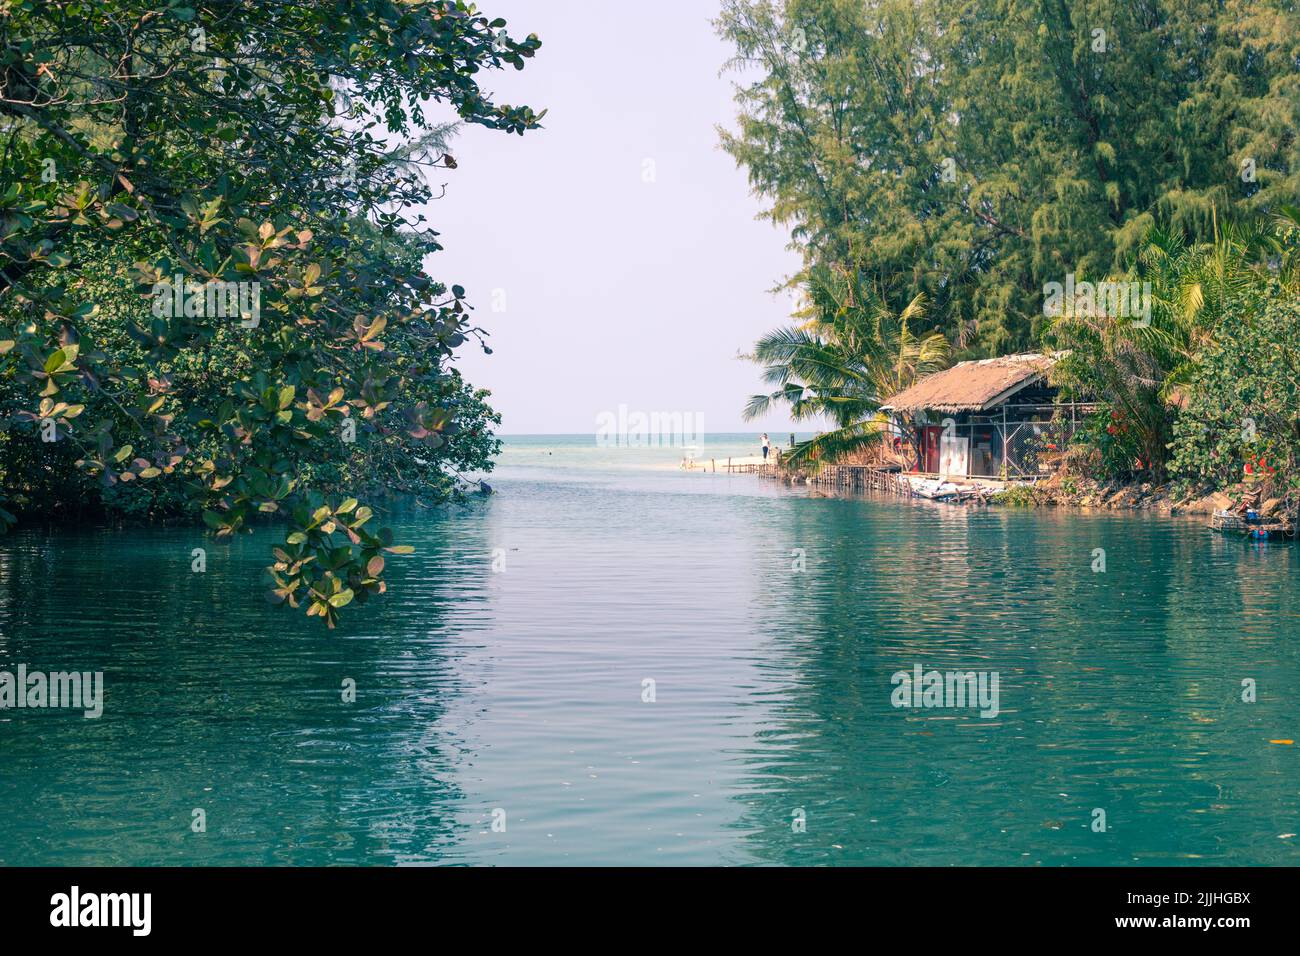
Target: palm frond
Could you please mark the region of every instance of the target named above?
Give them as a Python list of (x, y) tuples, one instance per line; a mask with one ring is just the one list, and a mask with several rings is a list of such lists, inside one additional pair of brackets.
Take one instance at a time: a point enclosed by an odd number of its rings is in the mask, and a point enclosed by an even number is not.
[(846, 269), (814, 269), (801, 278), (809, 292), (810, 308), (800, 312), (801, 324), (774, 330), (762, 336), (744, 358), (762, 366), (764, 383), (780, 387), (765, 395), (751, 397), (743, 413), (747, 421), (768, 413), (777, 404), (785, 405), (795, 421), (820, 417), (831, 421), (833, 430), (807, 444), (803, 454), (795, 453), (792, 461), (801, 462), (810, 454), (843, 454), (873, 440), (879, 429), (879, 408), (884, 399), (919, 378), (948, 366), (951, 347), (940, 333), (915, 334), (910, 327), (926, 316), (926, 297), (918, 292), (895, 314), (877, 289), (863, 284), (859, 276)]

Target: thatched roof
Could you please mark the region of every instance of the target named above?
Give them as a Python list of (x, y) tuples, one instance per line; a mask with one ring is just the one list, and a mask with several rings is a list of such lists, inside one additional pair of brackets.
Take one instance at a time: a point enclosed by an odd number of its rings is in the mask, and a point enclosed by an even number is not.
[(882, 407), (897, 412), (913, 412), (926, 409), (949, 413), (986, 410), (1000, 404), (1012, 395), (1042, 378), (1057, 361), (1057, 356), (1037, 353), (1026, 353), (983, 360), (967, 361), (928, 376), (887, 400)]

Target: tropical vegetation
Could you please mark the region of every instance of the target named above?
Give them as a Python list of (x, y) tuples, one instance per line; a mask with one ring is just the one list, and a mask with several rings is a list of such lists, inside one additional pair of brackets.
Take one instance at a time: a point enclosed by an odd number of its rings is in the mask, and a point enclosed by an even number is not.
[[(1150, 284), (1151, 312), (1146, 322), (1076, 312), (1053, 318), (1043, 338), (1050, 345), (1068, 352), (1055, 369), (1055, 379), (1078, 395), (1102, 397), (1104, 408), (1084, 432), (1083, 443), (1094, 452), (1091, 471), (1104, 478), (1144, 476), (1161, 483), (1171, 476), (1170, 463), (1181, 452), (1176, 436), (1179, 421), (1194, 421), (1204, 410), (1205, 367), (1221, 358), (1220, 346), (1251, 334), (1255, 316), (1272, 302), (1294, 297), (1298, 291), (1295, 240), (1300, 222), (1300, 210), (1283, 205), (1272, 224), (1249, 229), (1229, 225), (1206, 242), (1189, 244), (1180, 233), (1154, 228), (1128, 268), (1114, 278)], [(1208, 483), (1229, 484), (1226, 472), (1193, 469), (1185, 454), (1178, 474)]]
[(451, 365), (455, 351), (480, 336), (464, 289), (428, 275), (423, 262), (441, 243), (421, 209), (436, 196), (427, 174), (457, 166), (446, 146), (450, 120), (521, 134), (540, 125), (532, 108), (496, 104), (480, 84), (488, 70), (523, 67), (541, 45), (534, 35), (521, 40), (462, 0), (203, 0), (0, 0), (0, 525), (70, 515), (201, 518), (219, 537), (244, 532), (261, 519), (277, 522), (285, 538), (271, 557), (272, 598), (334, 624), (341, 608), (385, 591), (385, 556), (409, 550), (376, 524), (377, 495), (404, 490), (440, 499), (460, 487), (459, 471), (487, 466), (496, 416)]
[(1124, 267), (1152, 227), (1160, 224), (1199, 243), (1213, 235), (1214, 222), (1267, 213), (1300, 195), (1300, 15), (1290, 0), (1061, 0), (726, 0), (717, 27), (733, 47), (738, 113), (735, 129), (722, 131), (722, 146), (747, 170), (753, 188), (768, 200), (771, 220), (786, 227), (809, 263), (862, 271), (889, 291), (889, 307), (899, 311), (916, 293), (925, 293), (936, 322), (954, 343), (989, 356), (1034, 348), (1042, 324), (1042, 286), (1069, 273), (1099, 276)]

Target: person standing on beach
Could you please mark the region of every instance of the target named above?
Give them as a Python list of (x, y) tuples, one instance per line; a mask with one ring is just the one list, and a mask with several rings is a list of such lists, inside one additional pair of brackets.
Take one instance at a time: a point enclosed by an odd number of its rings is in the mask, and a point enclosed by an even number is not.
[(765, 433), (761, 437), (762, 453), (763, 458), (765, 462), (768, 457), (770, 448), (770, 442), (767, 434)]

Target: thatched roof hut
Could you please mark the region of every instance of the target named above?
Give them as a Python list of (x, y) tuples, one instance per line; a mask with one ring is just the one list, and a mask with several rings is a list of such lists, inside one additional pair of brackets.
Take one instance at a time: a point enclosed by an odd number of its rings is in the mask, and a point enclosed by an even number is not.
[(888, 399), (881, 407), (895, 413), (909, 413), (927, 410), (949, 413), (986, 411), (1006, 402), (1011, 396), (1043, 380), (1060, 356), (1037, 353), (1025, 353), (982, 360), (966, 361), (926, 377)]
[(1052, 469), (1052, 463), (1078, 426), (1078, 413), (1090, 414), (1096, 407), (1090, 403), (1062, 402), (1058, 387), (1048, 381), (1048, 374), (1065, 353), (1026, 353), (965, 362), (923, 378), (887, 400), (882, 407), (892, 416), (886, 451), (907, 457), (912, 473), (1002, 478), (1038, 478)]

